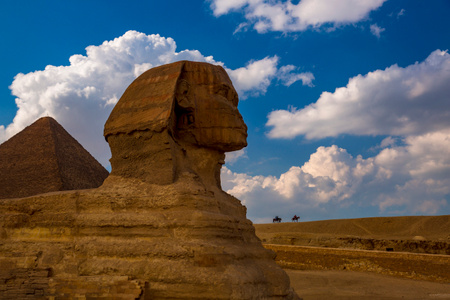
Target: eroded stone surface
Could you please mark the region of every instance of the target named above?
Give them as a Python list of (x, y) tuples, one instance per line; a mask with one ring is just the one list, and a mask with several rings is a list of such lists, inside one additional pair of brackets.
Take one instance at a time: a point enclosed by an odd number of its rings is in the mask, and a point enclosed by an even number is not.
[(149, 70), (131, 84), (116, 106), (105, 126), (105, 136), (112, 150), (112, 172), (99, 189), (49, 194), (19, 199), (0, 200), (0, 267), (8, 270), (25, 269), (51, 270), (42, 282), (50, 287), (43, 292), (48, 297), (102, 297), (132, 299), (299, 299), (290, 286), (288, 275), (274, 263), (274, 252), (264, 249), (256, 236), (252, 223), (246, 219), (246, 210), (239, 200), (223, 192), (220, 187), (220, 171), (225, 151), (238, 150), (246, 145), (246, 127), (237, 109), (237, 96), (223, 68), (203, 63), (179, 62)]
[(113, 175), (129, 178), (138, 178), (148, 183), (171, 184), (183, 173), (193, 173), (200, 177), (202, 182), (207, 185), (220, 186), (220, 169), (224, 161), (224, 152), (239, 150), (246, 146), (247, 128), (237, 108), (238, 97), (227, 74), (223, 68), (205, 63), (183, 61), (151, 69), (144, 73), (129, 86), (115, 107), (105, 125), (105, 137), (110, 145), (112, 153), (111, 165)]

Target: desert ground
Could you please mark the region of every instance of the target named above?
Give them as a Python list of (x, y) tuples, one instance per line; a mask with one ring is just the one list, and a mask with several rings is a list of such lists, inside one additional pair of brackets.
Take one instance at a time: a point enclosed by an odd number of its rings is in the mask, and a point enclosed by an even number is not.
[(285, 269), (291, 280), (291, 285), (303, 300), (354, 300), (358, 299), (371, 300), (391, 300), (406, 299), (410, 300), (429, 299), (450, 299), (450, 284), (416, 280), (396, 278), (389, 276), (363, 272), (341, 271), (306, 271)]
[(324, 299), (450, 299), (450, 216), (445, 216), (368, 218), (360, 219), (335, 220), (308, 222), (289, 222), (270, 224), (255, 224), (256, 233), (263, 242), (265, 247), (277, 253), (276, 260), (287, 272), (291, 280), (291, 284), (303, 300)]
[(388, 217), (334, 220), (307, 222), (289, 222), (265, 224), (255, 224), (257, 236), (265, 243), (272, 244), (325, 247), (370, 250), (391, 250), (397, 252), (408, 252), (450, 255), (450, 215), (442, 216), (422, 216), (400, 217)]

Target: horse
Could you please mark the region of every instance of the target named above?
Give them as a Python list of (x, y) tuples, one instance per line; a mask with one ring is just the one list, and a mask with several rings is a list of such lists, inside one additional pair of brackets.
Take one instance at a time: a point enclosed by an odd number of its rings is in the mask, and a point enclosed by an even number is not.
[(279, 223), (283, 220), (277, 216), (273, 219), (273, 223), (277, 222), (278, 223)]
[(298, 216), (294, 215), (293, 219), (292, 217), (292, 222), (299, 222), (297, 221), (301, 218)]

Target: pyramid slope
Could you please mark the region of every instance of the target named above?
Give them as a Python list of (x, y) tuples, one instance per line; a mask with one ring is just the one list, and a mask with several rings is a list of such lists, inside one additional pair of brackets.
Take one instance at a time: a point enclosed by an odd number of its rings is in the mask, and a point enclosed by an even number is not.
[(109, 173), (59, 124), (51, 117), (45, 117), (40, 119), (0, 145), (0, 198), (12, 198), (25, 197), (47, 192), (80, 189), (95, 188), (101, 185)]

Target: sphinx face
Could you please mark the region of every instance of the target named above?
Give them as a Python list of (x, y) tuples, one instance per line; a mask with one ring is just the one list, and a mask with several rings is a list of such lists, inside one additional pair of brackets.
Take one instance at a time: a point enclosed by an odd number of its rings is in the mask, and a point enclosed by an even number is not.
[(238, 97), (227, 74), (223, 68), (206, 63), (181, 61), (148, 70), (136, 79), (126, 90), (114, 108), (105, 125), (104, 136), (110, 145), (112, 154), (111, 162), (112, 170), (111, 175), (127, 178), (138, 178), (148, 183), (161, 184), (171, 184), (185, 172), (195, 172), (205, 185), (220, 187), (220, 168), (224, 160), (224, 152), (239, 150), (247, 145), (247, 128), (237, 108)]
[(226, 72), (221, 67), (213, 66), (207, 70), (191, 70), (188, 66), (179, 80), (175, 96), (176, 102), (176, 108), (175, 108), (177, 119), (176, 131), (177, 139), (197, 146), (211, 148), (225, 152), (239, 150), (247, 145), (247, 127), (244, 122), (242, 117), (237, 108), (238, 102), (238, 96)]

